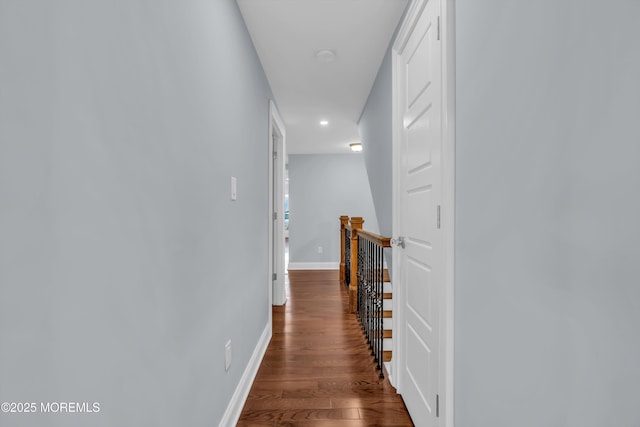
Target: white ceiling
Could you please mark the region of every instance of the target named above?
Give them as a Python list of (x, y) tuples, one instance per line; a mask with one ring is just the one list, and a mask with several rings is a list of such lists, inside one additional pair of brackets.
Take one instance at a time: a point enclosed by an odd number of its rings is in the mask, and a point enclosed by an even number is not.
[[(391, 38), (408, 0), (238, 0), (239, 6), (268, 79), (277, 105), (286, 126), (287, 150), (290, 154), (315, 153), (347, 153), (350, 143), (359, 141), (357, 123)], [(314, 54), (321, 49), (332, 49), (336, 55), (334, 62), (319, 62)], [(324, 119), (329, 121), (329, 126), (321, 126), (319, 122)]]

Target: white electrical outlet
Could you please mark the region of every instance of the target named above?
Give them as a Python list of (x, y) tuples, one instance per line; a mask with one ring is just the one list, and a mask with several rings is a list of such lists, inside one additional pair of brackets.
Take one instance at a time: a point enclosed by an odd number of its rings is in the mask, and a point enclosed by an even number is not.
[(323, 253), (323, 248), (322, 246), (318, 246), (318, 253), (321, 254)]
[(232, 360), (232, 355), (231, 340), (229, 340), (225, 345), (225, 369), (227, 372), (230, 368)]
[(236, 177), (231, 176), (231, 199), (232, 201), (236, 201), (237, 199), (237, 181)]

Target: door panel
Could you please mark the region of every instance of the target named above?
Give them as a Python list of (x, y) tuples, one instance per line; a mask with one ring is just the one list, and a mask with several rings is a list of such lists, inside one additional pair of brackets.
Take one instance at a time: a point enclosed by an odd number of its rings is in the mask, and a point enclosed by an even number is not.
[(440, 10), (439, 0), (429, 0), (419, 16), (404, 48), (399, 54), (397, 69), (399, 105), (403, 107), (400, 123), (402, 123), (399, 170), (400, 188), (400, 235), (405, 236), (405, 247), (400, 258), (401, 284), (404, 296), (401, 302), (403, 313), (401, 326), (404, 335), (400, 373), (401, 393), (416, 426), (438, 426), (436, 406), (439, 383), (439, 363), (441, 326), (439, 315), (440, 299), (443, 295), (443, 243), (441, 231), (437, 225), (437, 207), (441, 203), (442, 187), (442, 112), (441, 48), (437, 33)]
[[(420, 188), (421, 181), (417, 178), (422, 178), (422, 182), (430, 178), (427, 174), (420, 174), (420, 176), (407, 179), (408, 184), (415, 184), (409, 186), (410, 190), (406, 196), (406, 204), (407, 210), (405, 218), (411, 225), (411, 234), (406, 236), (411, 239), (412, 244), (414, 240), (430, 247), (433, 245), (431, 241), (433, 232), (429, 220), (433, 220), (433, 213), (426, 209), (433, 204), (433, 188), (431, 184)], [(419, 249), (411, 247), (411, 251)], [(434, 182), (432, 180), (427, 182)]]
[(417, 400), (426, 409), (428, 413), (433, 413), (433, 409), (429, 403), (428, 394), (432, 392), (429, 387), (426, 396), (421, 392), (424, 390), (423, 384), (428, 384), (430, 380), (430, 374), (433, 362), (431, 350), (421, 337), (422, 334), (415, 331), (412, 327), (408, 327), (407, 346), (407, 360), (408, 364), (407, 371), (407, 375), (412, 385), (418, 392)]
[[(430, 288), (432, 271), (430, 267), (421, 263), (414, 259), (409, 258), (407, 261), (407, 307), (412, 310), (412, 315), (426, 327), (425, 333), (432, 329), (433, 319), (433, 308), (429, 306), (431, 305), (432, 291)], [(420, 325), (413, 325), (414, 328)]]

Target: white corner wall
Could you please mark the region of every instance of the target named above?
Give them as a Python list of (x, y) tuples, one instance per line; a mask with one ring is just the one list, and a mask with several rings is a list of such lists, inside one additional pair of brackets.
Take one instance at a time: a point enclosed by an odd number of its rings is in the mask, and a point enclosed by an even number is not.
[[(99, 402), (100, 412), (89, 414), (0, 414), (1, 426), (193, 426), (218, 425), (269, 323), (268, 289), (268, 123), (269, 87), (234, 0), (162, 2), (140, 1), (15, 1), (0, 2), (0, 402)], [(234, 356), (229, 372), (225, 372), (224, 345), (231, 338)], [(238, 202), (229, 201), (230, 176), (238, 177)]]
[(380, 229), (380, 234), (384, 236), (391, 236), (392, 232), (392, 137), (392, 63), (391, 59), (392, 51), (390, 46), (382, 62), (358, 124), (359, 133), (362, 140), (364, 149), (362, 154), (364, 158), (377, 219)]
[(455, 324), (455, 427), (528, 427), (551, 426), (576, 427), (637, 427), (640, 423), (637, 405), (640, 394), (640, 339), (637, 331), (640, 324), (640, 291), (638, 269), (640, 254), (639, 141), (640, 94), (639, 1), (614, 0), (606, 3), (577, 1), (497, 1), (456, 0), (457, 62)]

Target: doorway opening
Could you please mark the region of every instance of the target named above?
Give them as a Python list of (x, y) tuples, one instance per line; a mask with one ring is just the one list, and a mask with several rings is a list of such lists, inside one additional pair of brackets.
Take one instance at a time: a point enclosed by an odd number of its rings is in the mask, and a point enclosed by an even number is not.
[(269, 111), (270, 118), (269, 123), (269, 149), (272, 154), (269, 169), (270, 179), (269, 194), (271, 217), (269, 234), (270, 238), (270, 262), (270, 301), (272, 305), (284, 305), (286, 301), (285, 281), (286, 267), (285, 215), (286, 215), (285, 203), (286, 159), (286, 136), (284, 124), (274, 103), (271, 100)]

